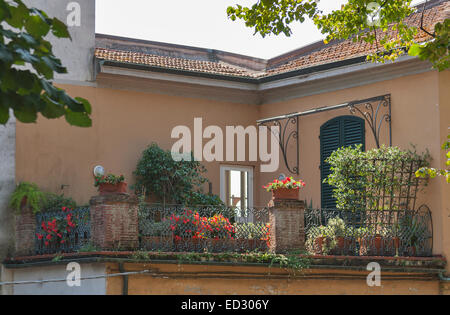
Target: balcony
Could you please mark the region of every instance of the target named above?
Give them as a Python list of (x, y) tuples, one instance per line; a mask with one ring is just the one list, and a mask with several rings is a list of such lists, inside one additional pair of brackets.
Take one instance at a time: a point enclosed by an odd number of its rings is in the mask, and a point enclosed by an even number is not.
[[(270, 221), (270, 207), (257, 207), (246, 209), (229, 207), (195, 206), (189, 207), (178, 205), (140, 204), (137, 213), (137, 223), (138, 229), (137, 242), (132, 246), (121, 247), (119, 243), (109, 249), (120, 251), (124, 250), (154, 252), (233, 253), (244, 253), (255, 252), (264, 253), (273, 251), (274, 240), (276, 236), (274, 223)], [(301, 214), (304, 236), (300, 242), (304, 244), (297, 249), (308, 256), (370, 256), (401, 257), (428, 257), (432, 255), (433, 236), (431, 212), (425, 205), (416, 211), (398, 210), (384, 210), (350, 211), (331, 209), (297, 209)], [(33, 254), (38, 255), (100, 250), (92, 241), (90, 207), (63, 212), (38, 214), (35, 218), (34, 245)], [(71, 228), (64, 224), (69, 214), (75, 227)]]

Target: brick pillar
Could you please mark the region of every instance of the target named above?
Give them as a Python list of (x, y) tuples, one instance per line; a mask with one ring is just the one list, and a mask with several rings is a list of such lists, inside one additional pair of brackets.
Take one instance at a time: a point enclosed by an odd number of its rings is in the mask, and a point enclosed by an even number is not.
[(110, 194), (102, 195), (92, 197), (90, 201), (91, 223), (91, 238), (93, 245), (103, 250), (118, 250), (135, 249), (139, 246), (138, 235), (138, 201), (136, 196), (131, 196), (125, 193), (114, 193)]
[(36, 219), (36, 218), (32, 211), (29, 207), (23, 207), (20, 214), (16, 214), (15, 219), (15, 256), (22, 256), (33, 255), (35, 250)]
[(274, 199), (272, 206), (269, 210), (269, 219), (271, 228), (270, 231), (270, 250), (275, 253), (283, 253), (294, 250), (305, 250), (305, 244), (304, 216), (305, 208), (305, 202), (298, 200), (278, 199)]

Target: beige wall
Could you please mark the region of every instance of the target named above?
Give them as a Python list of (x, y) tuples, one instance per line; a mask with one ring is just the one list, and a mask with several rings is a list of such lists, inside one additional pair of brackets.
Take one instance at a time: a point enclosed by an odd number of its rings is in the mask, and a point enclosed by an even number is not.
[[(442, 154), (440, 146), (445, 137), (447, 124), (450, 120), (449, 89), (450, 76), (448, 71), (440, 74), (434, 71), (353, 88), (311, 96), (274, 104), (256, 105), (247, 105), (200, 99), (104, 88), (73, 86), (62, 86), (72, 95), (81, 96), (91, 101), (93, 108), (93, 127), (88, 129), (71, 127), (63, 120), (39, 120), (37, 125), (17, 124), (17, 134), (16, 177), (18, 181), (24, 180), (38, 183), (42, 188), (57, 192), (61, 191), (61, 185), (70, 185), (63, 189), (65, 194), (74, 197), (79, 203), (86, 203), (97, 190), (93, 187), (92, 168), (99, 163), (109, 172), (124, 173), (129, 183), (133, 182), (132, 173), (143, 150), (153, 141), (168, 150), (174, 142), (170, 137), (172, 128), (177, 125), (187, 125), (193, 130), (193, 117), (204, 117), (204, 126), (217, 125), (223, 127), (227, 125), (254, 125), (257, 119), (263, 118), (387, 94), (392, 94), (392, 128), (393, 144), (406, 149), (412, 142), (420, 150), (428, 149), (433, 157), (433, 166), (443, 165)], [(346, 108), (300, 118), (300, 176), (307, 184), (300, 196), (309, 202), (312, 198), (313, 206), (320, 206), (320, 175), (319, 170), (320, 156), (319, 137), (320, 126), (331, 118), (350, 114)], [(445, 248), (450, 248), (449, 223), (449, 186), (435, 179), (426, 189), (427, 194), (423, 201), (432, 209), (434, 226), (434, 253), (443, 253), (445, 232)], [(259, 168), (255, 169), (254, 197), (256, 205), (265, 205), (270, 198), (270, 194), (262, 190), (261, 186), (271, 180), (281, 172), (288, 173), (282, 166), (279, 172), (259, 174)], [(213, 193), (220, 194), (219, 163), (204, 163), (208, 170), (207, 175), (213, 184)], [(373, 137), (366, 123), (366, 149), (374, 148)], [(383, 128), (380, 142), (388, 144), (387, 128)]]
[[(443, 144), (447, 140), (447, 136), (450, 132), (450, 70), (439, 73), (439, 107), (440, 119), (439, 123), (440, 131), (440, 144)], [(450, 185), (443, 178), (435, 179), (437, 187), (435, 189), (439, 191), (441, 203), (441, 217), (437, 219), (437, 223), (440, 224), (440, 229), (443, 231), (442, 236), (444, 253), (446, 257), (450, 257)], [(441, 150), (439, 156), (435, 156), (436, 160), (436, 165), (443, 169), (449, 168), (445, 164), (447, 160), (445, 155), (445, 151)], [(450, 270), (448, 265), (448, 270)]]
[[(124, 174), (129, 184), (134, 182), (132, 174), (143, 151), (151, 142), (155, 142), (165, 149), (170, 149), (176, 140), (171, 139), (172, 128), (178, 125), (185, 125), (193, 130), (194, 117), (203, 117), (203, 126), (216, 125), (222, 127), (229, 125), (256, 125), (257, 106), (211, 101), (207, 100), (100, 88), (73, 86), (63, 86), (70, 95), (81, 96), (91, 101), (93, 109), (93, 127), (86, 129), (69, 126), (63, 119), (57, 120), (40, 119), (36, 125), (17, 124), (17, 181), (34, 181), (44, 189), (57, 192), (61, 191), (61, 185), (69, 185), (62, 190), (66, 195), (71, 196), (81, 203), (87, 203), (90, 197), (97, 193), (93, 185), (93, 166), (102, 164), (108, 173)], [(207, 176), (213, 184), (213, 192), (219, 195), (219, 163), (203, 163), (208, 169)]]

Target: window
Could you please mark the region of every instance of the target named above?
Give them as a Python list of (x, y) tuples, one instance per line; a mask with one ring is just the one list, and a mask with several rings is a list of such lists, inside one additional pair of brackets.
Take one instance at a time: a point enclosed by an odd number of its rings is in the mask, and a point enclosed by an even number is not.
[(221, 166), (220, 173), (220, 178), (221, 186), (220, 193), (221, 198), (226, 205), (236, 207), (244, 210), (253, 207), (253, 168), (249, 167), (231, 166)]
[(332, 197), (333, 189), (330, 185), (322, 182), (331, 172), (329, 164), (325, 162), (332, 152), (341, 147), (362, 144), (365, 151), (365, 121), (361, 118), (353, 116), (340, 116), (330, 120), (321, 126), (320, 131), (320, 158), (321, 162), (320, 166), (321, 174), (321, 208), (336, 208), (336, 200)]

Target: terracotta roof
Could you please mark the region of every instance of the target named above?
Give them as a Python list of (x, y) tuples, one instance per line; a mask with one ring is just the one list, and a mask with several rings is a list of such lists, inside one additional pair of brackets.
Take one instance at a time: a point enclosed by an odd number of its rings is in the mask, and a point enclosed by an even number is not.
[(242, 77), (256, 77), (258, 72), (253, 72), (237, 66), (220, 61), (218, 62), (189, 59), (155, 55), (130, 51), (124, 51), (111, 49), (97, 48), (95, 52), (95, 55), (98, 59), (128, 63), (139, 65), (144, 65), (156, 67), (205, 73)]
[[(98, 35), (97, 46), (95, 53), (96, 58), (108, 61), (113, 61), (128, 64), (149, 66), (163, 69), (182, 70), (192, 72), (253, 79), (260, 78), (286, 73), (311, 67), (366, 56), (376, 51), (377, 47), (363, 42), (354, 43), (350, 40), (331, 43), (327, 45), (317, 43), (291, 52), (269, 60), (265, 60), (223, 52), (198, 48), (176, 45), (130, 40), (134, 42), (128, 46), (123, 44), (119, 45), (112, 37)], [(424, 15), (424, 27), (432, 33), (435, 24), (450, 16), (450, 0), (434, 0), (429, 3)], [(407, 18), (407, 25), (420, 25), (421, 11)], [(419, 31), (415, 39), (420, 42), (431, 39), (425, 32)], [(119, 39), (123, 42), (127, 39)], [(419, 11), (422, 6), (418, 6)], [(102, 40), (101, 45), (98, 40)], [(392, 35), (396, 34), (391, 31)]]

